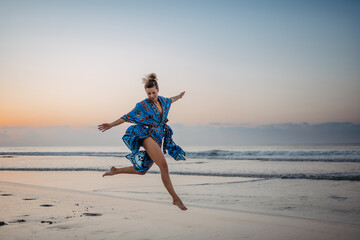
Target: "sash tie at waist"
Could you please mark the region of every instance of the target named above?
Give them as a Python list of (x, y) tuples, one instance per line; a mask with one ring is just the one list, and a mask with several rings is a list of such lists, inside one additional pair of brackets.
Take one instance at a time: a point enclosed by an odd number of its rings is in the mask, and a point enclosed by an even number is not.
[(165, 123), (164, 130), (165, 134), (164, 138), (163, 149), (164, 154), (165, 154), (167, 150), (168, 154), (176, 160), (185, 160), (185, 157), (186, 153), (177, 145), (176, 145), (172, 139), (173, 132), (171, 128), (166, 124)]

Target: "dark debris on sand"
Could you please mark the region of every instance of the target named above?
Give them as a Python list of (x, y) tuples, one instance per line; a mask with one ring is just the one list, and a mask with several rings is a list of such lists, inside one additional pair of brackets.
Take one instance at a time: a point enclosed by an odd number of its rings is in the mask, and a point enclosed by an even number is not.
[(83, 213), (84, 216), (102, 216), (102, 214), (100, 213)]
[(36, 198), (25, 198), (22, 200), (36, 200)]
[(8, 222), (11, 223), (23, 223), (27, 221), (23, 219), (19, 219), (14, 221)]
[(41, 221), (41, 223), (47, 223), (51, 225), (52, 224), (54, 223), (51, 221)]
[(39, 206), (43, 207), (52, 207), (54, 205), (48, 204), (43, 204)]

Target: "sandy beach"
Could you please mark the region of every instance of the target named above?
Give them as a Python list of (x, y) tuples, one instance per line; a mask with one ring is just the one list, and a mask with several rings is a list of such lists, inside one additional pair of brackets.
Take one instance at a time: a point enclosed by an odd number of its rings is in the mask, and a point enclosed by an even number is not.
[[(100, 172), (70, 172), (2, 171), (0, 175), (0, 209), (1, 213), (0, 240), (15, 239), (165, 239), (311, 239), (358, 239), (360, 235), (360, 229), (358, 225), (293, 217), (245, 212), (203, 207), (187, 204), (189, 211), (182, 211), (172, 205), (170, 197), (161, 201), (155, 201), (151, 199), (137, 199), (133, 197), (132, 192), (165, 192), (158, 174), (150, 174), (143, 176), (118, 176), (102, 178)], [(198, 176), (172, 176), (175, 187), (181, 196), (181, 185), (188, 183), (199, 183), (231, 181), (231, 178)]]

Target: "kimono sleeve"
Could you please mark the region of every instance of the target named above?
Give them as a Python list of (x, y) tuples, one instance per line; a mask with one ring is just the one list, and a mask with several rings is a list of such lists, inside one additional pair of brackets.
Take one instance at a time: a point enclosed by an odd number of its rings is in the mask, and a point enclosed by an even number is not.
[(146, 120), (150, 117), (147, 115), (149, 115), (147, 111), (146, 112), (143, 105), (140, 101), (140, 103), (137, 103), (134, 109), (120, 118), (124, 119), (127, 122), (129, 122), (137, 124), (146, 124)]
[(169, 110), (172, 103), (172, 102), (171, 98), (169, 98), (163, 97), (163, 100), (165, 104), (164, 103), (165, 107), (165, 109), (166, 107), (168, 111)]
[(169, 106), (169, 108), (172, 103), (172, 99), (170, 98), (165, 98), (167, 106), (168, 104)]

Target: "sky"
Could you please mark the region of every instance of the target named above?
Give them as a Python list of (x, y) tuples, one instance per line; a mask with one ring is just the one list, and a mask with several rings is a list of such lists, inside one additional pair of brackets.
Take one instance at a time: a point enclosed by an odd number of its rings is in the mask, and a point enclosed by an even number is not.
[[(238, 129), (220, 137), (229, 139), (233, 133), (235, 142), (243, 142), (238, 137), (242, 130), (255, 133), (260, 129), (286, 129), (299, 126), (318, 133), (314, 128), (331, 125), (342, 128), (345, 134), (351, 125), (358, 136), (348, 135), (344, 141), (360, 141), (359, 125), (360, 117), (360, 2), (347, 0), (341, 1), (287, 1), (283, 0), (193, 1), (38, 1), (0, 0), (0, 146), (31, 144), (29, 136), (42, 136), (37, 144), (46, 144), (50, 138), (54, 138), (54, 144), (63, 143), (58, 130), (68, 129), (68, 136), (78, 136), (76, 141), (68, 144), (79, 144), (89, 137), (85, 132), (104, 122), (112, 122), (133, 108), (136, 103), (147, 97), (140, 79), (150, 72), (157, 72), (161, 96), (170, 97), (186, 91), (185, 96), (170, 107), (169, 124), (192, 137), (197, 129), (208, 129), (203, 134), (214, 131), (212, 138), (219, 138), (218, 129)], [(336, 140), (339, 135), (332, 135), (322, 141)], [(271, 139), (274, 134), (268, 130), (266, 136)], [(305, 139), (313, 139), (311, 134)]]

